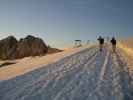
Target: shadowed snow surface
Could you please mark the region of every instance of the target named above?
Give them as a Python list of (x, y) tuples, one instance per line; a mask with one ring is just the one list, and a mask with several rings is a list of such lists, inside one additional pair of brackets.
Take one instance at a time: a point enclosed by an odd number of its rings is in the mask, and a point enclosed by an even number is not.
[(106, 48), (101, 52), (100, 53), (97, 47), (92, 47), (67, 57), (55, 63), (50, 64), (46, 66), (33, 71), (18, 77), (5, 81), (0, 82), (0, 100), (133, 100), (133, 85), (132, 78), (131, 78), (126, 65), (122, 59), (121, 53), (120, 52), (116, 53), (112, 53), (109, 49)]

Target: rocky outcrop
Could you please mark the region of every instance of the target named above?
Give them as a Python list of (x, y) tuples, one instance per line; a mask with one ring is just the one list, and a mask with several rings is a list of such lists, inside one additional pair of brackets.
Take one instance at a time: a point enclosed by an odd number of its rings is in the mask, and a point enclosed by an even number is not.
[(35, 37), (28, 35), (30, 36), (25, 37), (27, 38), (21, 39), (20, 40), (18, 43), (17, 50), (18, 55), (17, 53), (17, 58), (20, 58), (30, 56), (38, 56), (43, 55), (47, 53), (48, 49), (46, 45), (43, 41), (43, 40), (39, 38), (35, 38)]
[(17, 44), (18, 43), (15, 37), (11, 36), (8, 37), (2, 40), (0, 40), (0, 59), (4, 59), (2, 60), (8, 59), (12, 59), (16, 58), (17, 54), (16, 56)]
[(28, 35), (30, 36), (25, 37), (27, 38), (20, 39), (18, 42), (15, 37), (11, 36), (8, 37), (2, 40), (0, 40), (0, 59), (4, 60), (7, 59), (13, 59), (26, 57), (31, 56), (37, 56), (44, 55), (48, 52), (48, 48), (46, 44), (44, 43), (42, 39), (34, 37), (35, 36)]

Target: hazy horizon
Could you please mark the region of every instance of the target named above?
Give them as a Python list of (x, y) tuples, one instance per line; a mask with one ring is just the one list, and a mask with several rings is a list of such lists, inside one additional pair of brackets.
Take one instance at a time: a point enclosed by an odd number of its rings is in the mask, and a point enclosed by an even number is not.
[(4, 38), (10, 35), (13, 35), (18, 38), (22, 38), (29, 34), (42, 38), (46, 43), (47, 44), (52, 46), (61, 48), (62, 47), (66, 47), (70, 45), (73, 45), (73, 41), (76, 39), (80, 39), (84, 41), (90, 40), (93, 41), (100, 35), (105, 36), (111, 36), (109, 37), (115, 36), (119, 38), (133, 37), (133, 27), (132, 29), (133, 23), (133, 15), (132, 11), (133, 9), (133, 5), (132, 7), (133, 1), (131, 0), (78, 0), (2, 0), (4, 1), (0, 1), (0, 16), (1, 14), (0, 22), (0, 39)]

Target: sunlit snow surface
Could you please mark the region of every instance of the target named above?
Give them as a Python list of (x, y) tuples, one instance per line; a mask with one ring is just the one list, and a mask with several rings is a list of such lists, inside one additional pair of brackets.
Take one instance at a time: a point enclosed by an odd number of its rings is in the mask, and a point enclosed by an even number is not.
[(98, 48), (94, 46), (94, 47), (89, 48), (65, 58), (57, 62), (43, 67), (33, 71), (21, 76), (16, 77), (16, 78), (1, 82), (0, 83), (0, 100), (133, 100), (133, 80), (128, 71), (126, 64), (122, 59), (121, 53), (118, 50), (117, 53), (112, 53), (109, 49), (105, 48), (102, 52), (99, 52)]

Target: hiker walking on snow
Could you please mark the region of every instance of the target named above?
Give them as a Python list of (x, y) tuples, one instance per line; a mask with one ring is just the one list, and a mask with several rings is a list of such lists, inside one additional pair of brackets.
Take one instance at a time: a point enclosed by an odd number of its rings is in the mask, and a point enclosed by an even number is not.
[(102, 51), (104, 43), (104, 37), (103, 39), (100, 35), (99, 38), (97, 40), (99, 41), (99, 45), (100, 51)]
[(116, 45), (117, 43), (115, 37), (113, 37), (110, 42), (111, 42), (113, 51), (114, 53), (116, 50)]

